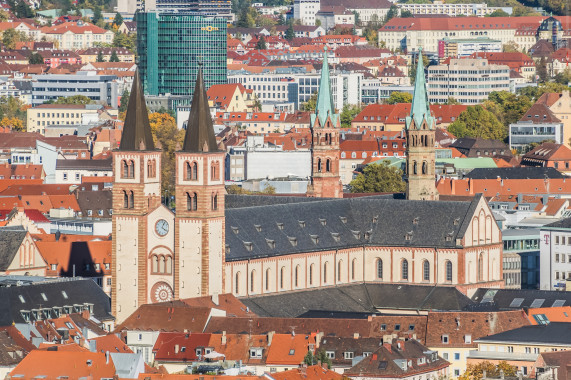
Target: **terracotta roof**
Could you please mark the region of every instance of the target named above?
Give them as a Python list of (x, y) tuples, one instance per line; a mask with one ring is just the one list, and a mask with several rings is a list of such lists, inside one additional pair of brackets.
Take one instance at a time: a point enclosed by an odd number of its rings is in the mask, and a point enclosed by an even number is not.
[(112, 378), (115, 374), (115, 368), (111, 360), (106, 360), (106, 355), (102, 353), (82, 352), (33, 350), (10, 373), (13, 379), (19, 376), (30, 379), (43, 377), (53, 379), (67, 377), (71, 379), (87, 378), (88, 377), (96, 379), (105, 378)]
[(271, 377), (275, 380), (337, 380), (344, 379), (344, 376), (335, 372), (335, 371), (326, 369), (319, 365), (316, 365), (305, 368), (297, 368), (286, 371), (279, 372), (271, 374)]
[(223, 109), (227, 108), (232, 100), (237, 88), (241, 94), (246, 93), (246, 88), (240, 83), (236, 84), (217, 84), (213, 85), (209, 88), (207, 92), (207, 96), (208, 100), (213, 102), (214, 106), (219, 107)]
[(44, 176), (43, 165), (19, 164), (5, 164), (0, 166), (0, 178), (7, 178), (18, 177), (15, 179), (34, 179), (43, 178)]
[(571, 160), (571, 150), (563, 144), (549, 143), (543, 143), (524, 155), (522, 158), (522, 165), (531, 160), (549, 161), (564, 160)]
[(225, 311), (229, 317), (245, 317), (256, 316), (253, 312), (249, 311), (243, 303), (232, 294), (220, 294), (216, 303), (213, 300), (214, 297), (210, 296), (182, 299), (180, 300), (191, 307), (206, 308), (214, 308)]
[[(48, 274), (53, 276), (70, 277), (74, 274), (78, 276), (91, 277), (100, 276), (111, 273), (111, 241), (58, 241), (52, 242), (38, 241), (36, 244), (40, 253), (48, 265)], [(54, 264), (56, 269), (51, 269)]]
[(180, 301), (142, 305), (120, 325), (116, 327), (116, 332), (127, 330), (161, 331), (174, 332), (202, 332), (209, 318), (211, 312), (211, 308), (201, 307), (191, 307)]
[(547, 206), (544, 211), (545, 214), (549, 216), (555, 216), (563, 207), (567, 206), (569, 201), (566, 199), (550, 199), (547, 204)]
[(551, 107), (554, 103), (558, 101), (562, 95), (563, 94), (557, 93), (543, 93), (536, 102), (537, 103), (541, 103), (545, 104), (549, 107)]
[(198, 333), (172, 332), (161, 332), (155, 342), (153, 349), (154, 357), (156, 361), (167, 362), (186, 362), (199, 361), (203, 360), (204, 350), (201, 355), (197, 355), (196, 349), (207, 347), (209, 346), (210, 334)]
[(110, 32), (111, 34), (111, 31), (106, 30), (95, 25), (83, 22), (68, 22), (49, 27), (44, 27), (40, 29), (43, 34), (63, 34), (69, 32), (76, 34), (92, 33), (93, 34), (104, 34)]
[(571, 306), (562, 306), (560, 307), (536, 308), (531, 308), (527, 310), (529, 322), (533, 325), (541, 324), (537, 322), (545, 322), (545, 318), (547, 318), (547, 323), (554, 322), (571, 322)]
[(274, 364), (285, 364), (298, 365), (302, 364), (305, 356), (310, 349), (310, 345), (315, 345), (315, 337), (313, 336), (301, 334), (275, 334), (272, 339), (272, 343), (268, 350), (268, 355), (265, 362), (269, 365)]
[(471, 30), (476, 29), (480, 30), (499, 29), (516, 29), (523, 25), (535, 24), (538, 28), (540, 24), (546, 17), (538, 16), (529, 16), (525, 17), (496, 17), (492, 18), (470, 17), (456, 17), (452, 18), (448, 17), (433, 17), (411, 18), (394, 18), (390, 20), (379, 30), (383, 31), (392, 31), (423, 30)]
[[(226, 360), (239, 361), (248, 365), (265, 363), (268, 351), (269, 339), (268, 335), (258, 334), (225, 334), (210, 334), (210, 339), (208, 346), (213, 348), (213, 350), (224, 355)], [(251, 347), (263, 348), (262, 357), (258, 358), (250, 356), (249, 351)]]
[(565, 178), (561, 179), (506, 179), (500, 180), (494, 179), (478, 180), (441, 178), (437, 183), (437, 189), (441, 195), (473, 195), (478, 193), (482, 193), (486, 196), (492, 196), (498, 194), (505, 194), (513, 196), (520, 194), (571, 194), (571, 181), (565, 181)]
[(45, 194), (52, 195), (65, 195), (70, 194), (70, 185), (52, 184), (37, 184), (29, 185), (26, 184), (22, 185), (11, 185), (6, 188), (0, 192), (0, 196), (37, 195)]

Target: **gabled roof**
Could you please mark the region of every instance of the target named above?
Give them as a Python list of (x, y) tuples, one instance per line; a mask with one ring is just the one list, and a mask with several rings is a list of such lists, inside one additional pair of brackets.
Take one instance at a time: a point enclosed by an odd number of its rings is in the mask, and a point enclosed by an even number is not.
[(22, 227), (18, 226), (19, 227), (0, 227), (0, 271), (6, 271), (14, 259), (28, 232)]
[(158, 337), (154, 345), (153, 350), (155, 360), (163, 362), (176, 362), (199, 361), (203, 359), (204, 352), (203, 350), (201, 356), (197, 356), (196, 349), (199, 348), (209, 347), (210, 334), (200, 333), (172, 332), (161, 332)]
[(522, 122), (528, 122), (530, 121), (535, 124), (554, 123), (560, 123), (561, 121), (549, 108), (545, 103), (541, 102), (536, 102), (521, 118), (519, 121)]
[(206, 307), (191, 307), (180, 301), (169, 302), (153, 304), (146, 304), (141, 306), (120, 325), (116, 328), (116, 332), (127, 330), (156, 331), (185, 332), (202, 332), (210, 316), (211, 309)]
[[(472, 297), (473, 301), (480, 304), (492, 303), (501, 310), (509, 310), (527, 308), (571, 306), (571, 292), (552, 291), (527, 289), (487, 289), (479, 288)], [(545, 227), (559, 227), (565, 222), (566, 229), (571, 227), (571, 217), (555, 223), (549, 224)]]
[(340, 380), (344, 378), (344, 376), (335, 372), (335, 371), (326, 369), (323, 367), (318, 365), (314, 365), (306, 368), (296, 368), (286, 371), (279, 372), (270, 374), (274, 380)]
[(266, 360), (267, 365), (275, 364), (276, 365), (284, 364), (293, 365), (298, 365), (302, 364), (305, 356), (310, 349), (309, 345), (315, 345), (315, 337), (310, 335), (296, 334), (275, 334), (272, 339), (272, 342), (268, 350), (268, 354)]
[(122, 134), (119, 151), (150, 151), (155, 150), (155, 148), (147, 111), (143, 90), (138, 70), (137, 70), (133, 81)]
[(218, 148), (213, 127), (202, 71), (202, 67), (200, 67), (198, 73), (190, 112), (184, 141), (182, 151), (189, 152), (217, 152)]
[(546, 142), (536, 147), (531, 151), (525, 154), (522, 158), (522, 163), (525, 163), (526, 160), (539, 160), (543, 161), (560, 160), (571, 160), (571, 151), (568, 147), (563, 144), (549, 143)]
[(554, 322), (571, 322), (571, 306), (562, 306), (560, 307), (531, 308), (527, 310), (529, 321), (532, 325), (535, 325), (547, 322), (547, 323)]
[(561, 98), (562, 94), (558, 93), (543, 93), (536, 102), (537, 103), (542, 103), (550, 107)]

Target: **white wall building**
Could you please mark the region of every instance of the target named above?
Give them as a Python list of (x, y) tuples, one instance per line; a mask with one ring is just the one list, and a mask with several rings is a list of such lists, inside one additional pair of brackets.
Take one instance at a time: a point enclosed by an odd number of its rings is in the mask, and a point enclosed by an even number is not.
[(429, 101), (432, 103), (444, 103), (451, 97), (463, 104), (478, 104), (483, 102), (488, 99), (489, 94), (494, 91), (510, 91), (510, 70), (508, 66), (504, 65), (490, 65), (486, 59), (451, 59), (449, 64), (436, 65), (428, 67), (428, 76), (427, 84)]
[(474, 4), (446, 3), (441, 0), (437, 0), (432, 3), (422, 4), (408, 3), (404, 4), (399, 3), (395, 4), (402, 10), (406, 10), (416, 15), (447, 15), (451, 17), (455, 17), (460, 15), (469, 16), (475, 16), (482, 17), (490, 14), (497, 10), (502, 10), (508, 14), (512, 13), (512, 7), (488, 7), (486, 3)]
[(571, 278), (571, 218), (566, 218), (554, 223), (549, 224), (541, 228), (540, 235), (540, 290), (565, 290), (565, 285), (566, 279)]
[(315, 25), (316, 14), (320, 9), (320, 0), (294, 0), (293, 15), (294, 19), (300, 19), (303, 25)]

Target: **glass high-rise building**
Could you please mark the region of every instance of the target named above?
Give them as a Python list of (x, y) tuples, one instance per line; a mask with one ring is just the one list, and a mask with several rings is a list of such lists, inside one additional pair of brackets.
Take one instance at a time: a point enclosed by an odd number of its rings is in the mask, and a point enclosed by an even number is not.
[(208, 17), (192, 13), (145, 12), (136, 14), (137, 26), (137, 46), (139, 58), (138, 65), (146, 93), (150, 95), (165, 95), (192, 96), (199, 65), (202, 62), (203, 76), (207, 88), (214, 84), (222, 84), (227, 82), (227, 20), (217, 17)]

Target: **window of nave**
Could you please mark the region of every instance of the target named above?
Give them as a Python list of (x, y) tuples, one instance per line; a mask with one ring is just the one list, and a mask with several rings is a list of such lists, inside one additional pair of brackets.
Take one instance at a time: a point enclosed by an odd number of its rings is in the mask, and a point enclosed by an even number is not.
[(410, 280), (409, 279), (409, 273), (408, 260), (404, 259), (403, 259), (401, 263), (401, 280), (406, 281)]
[(122, 160), (121, 163), (121, 167), (122, 167), (121, 171), (122, 175), (121, 177), (126, 179), (130, 179), (134, 178), (135, 174), (135, 164), (133, 160)]
[(155, 254), (151, 256), (151, 274), (172, 274), (172, 256), (168, 255)]
[(194, 181), (198, 180), (198, 164), (196, 161), (190, 162), (186, 161), (188, 162), (185, 162), (185, 180), (190, 181)]

